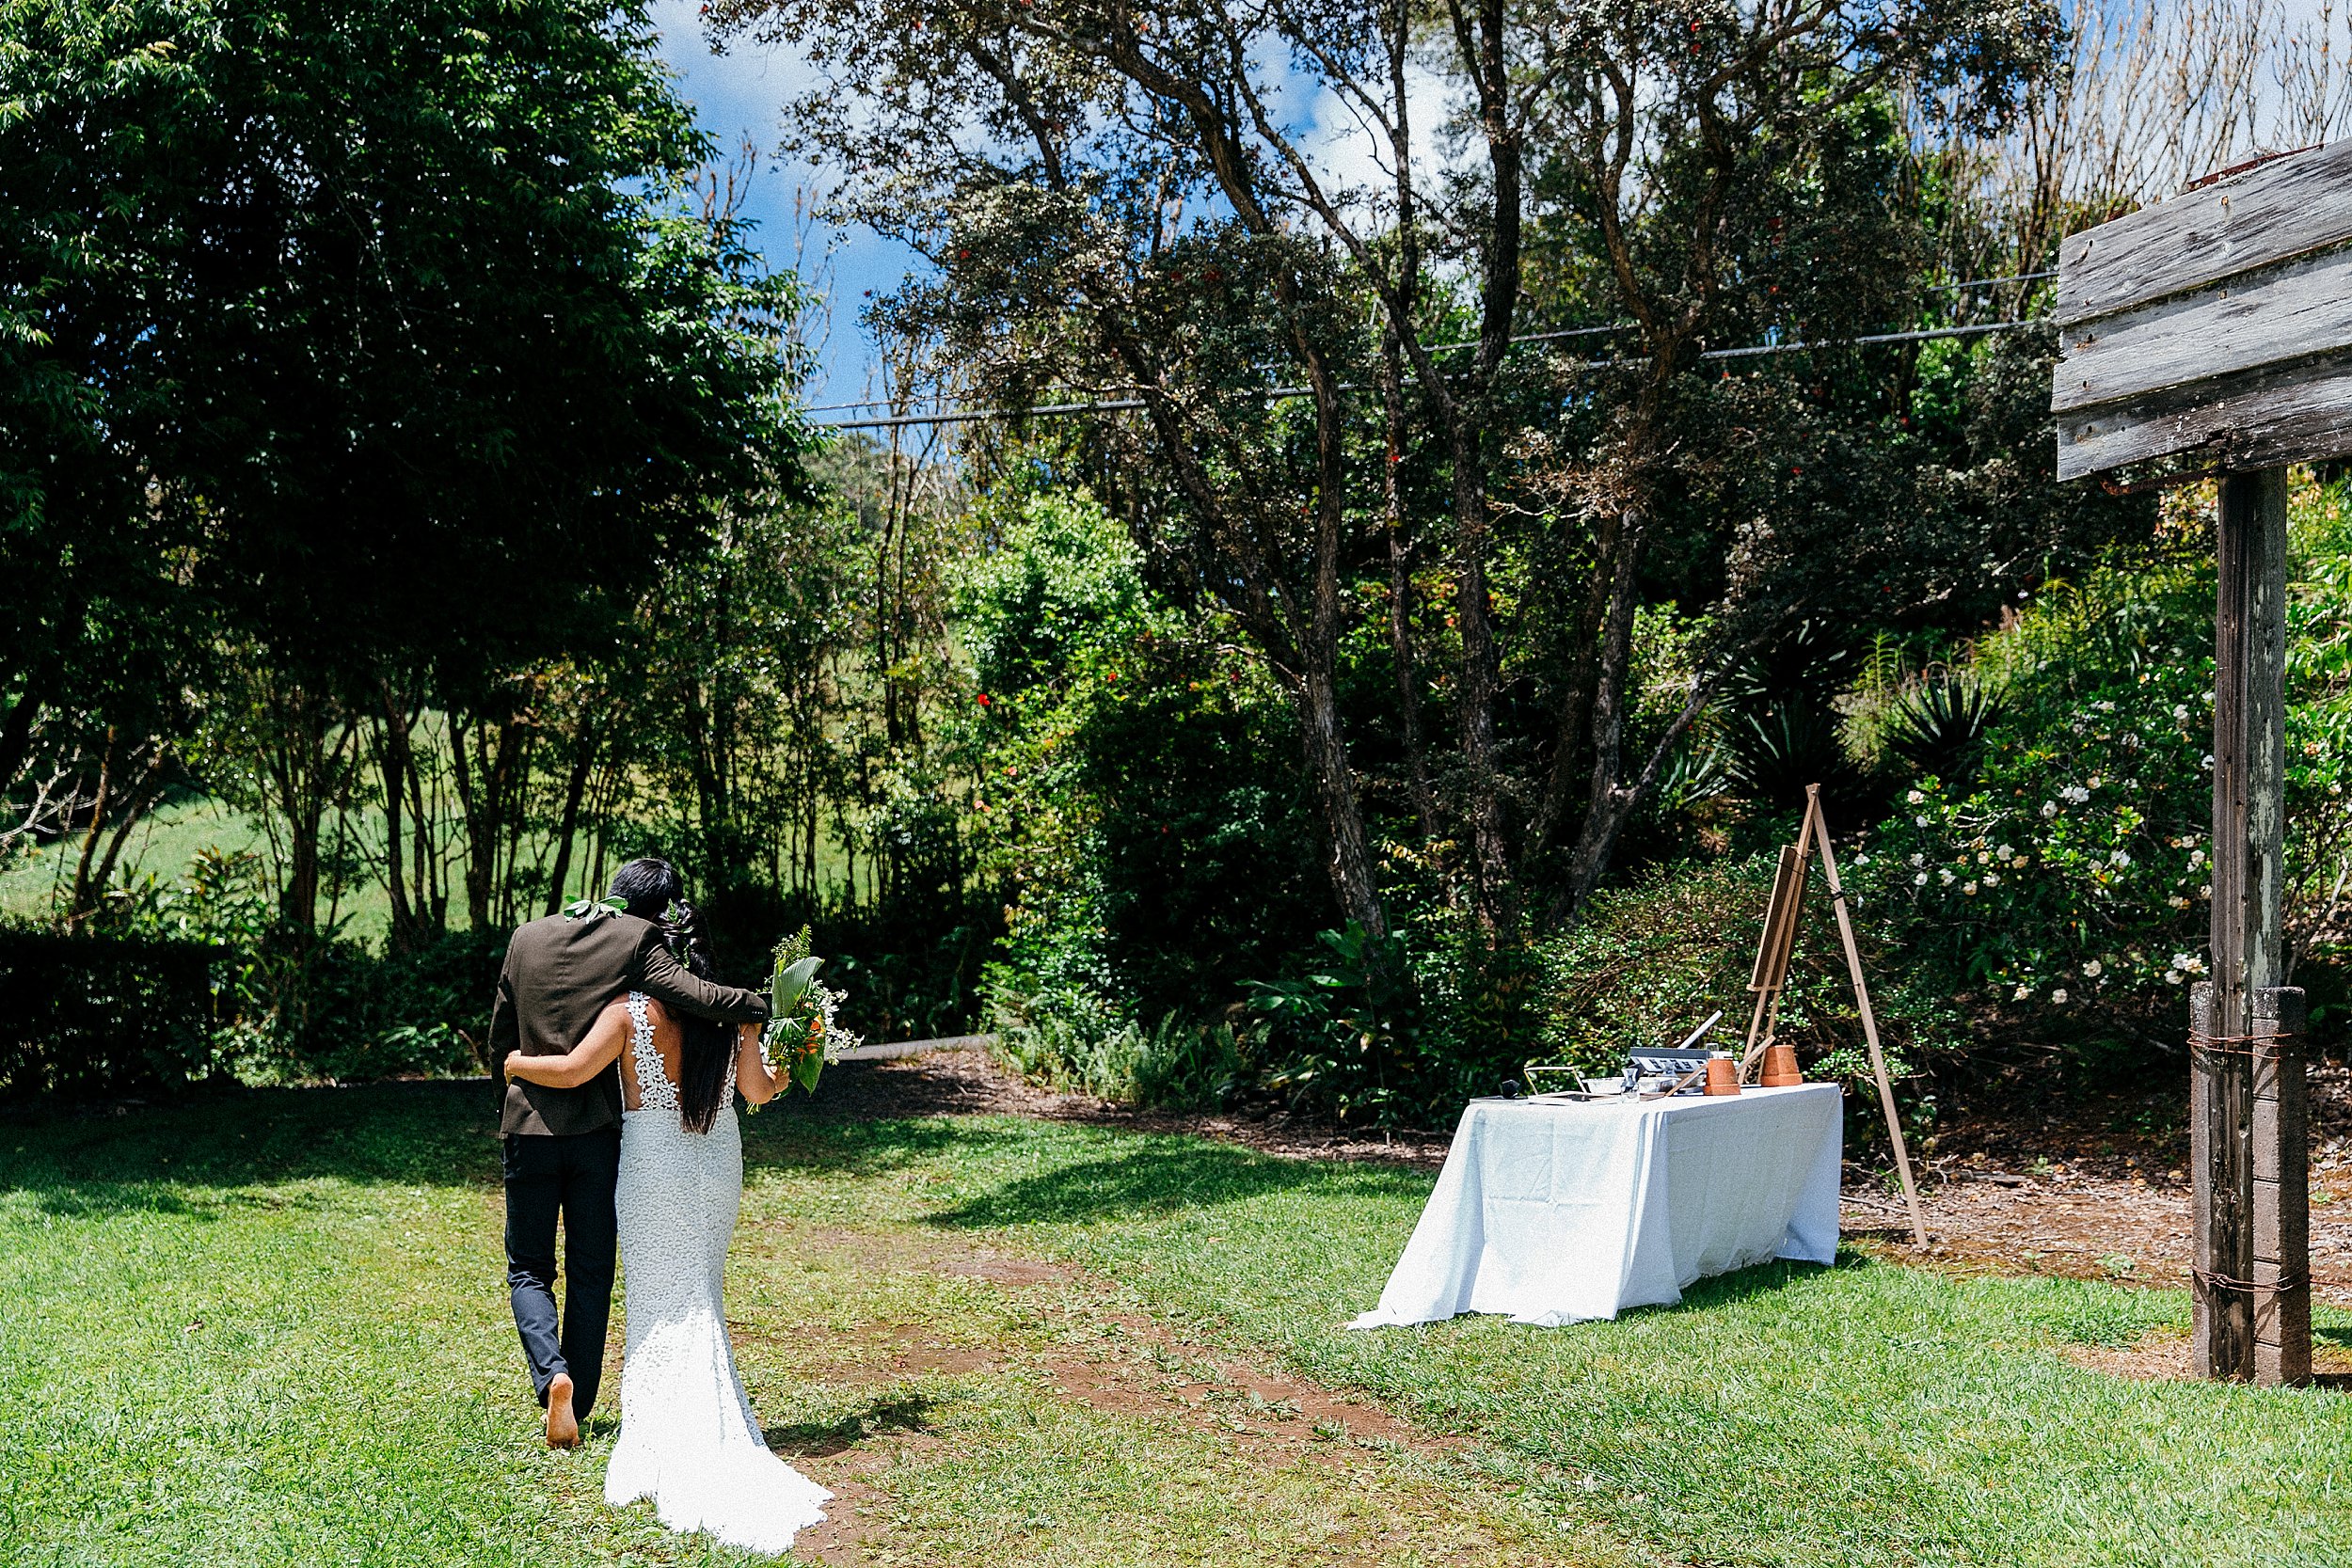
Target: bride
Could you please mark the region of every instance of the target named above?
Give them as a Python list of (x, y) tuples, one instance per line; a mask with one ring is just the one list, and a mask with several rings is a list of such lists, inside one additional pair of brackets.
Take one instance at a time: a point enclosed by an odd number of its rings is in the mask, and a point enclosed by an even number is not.
[[(735, 1367), (723, 1307), (723, 1273), (742, 1192), (741, 1143), (732, 1100), (739, 1087), (750, 1104), (766, 1103), (781, 1087), (760, 1051), (758, 1024), (733, 1027), (674, 1014), (640, 991), (608, 1005), (585, 1037), (566, 1055), (509, 1055), (508, 1073), (557, 1088), (584, 1085), (618, 1059), (625, 1104), (616, 1202), (627, 1321), (620, 1434), (608, 1465), (604, 1497), (615, 1508), (650, 1497), (663, 1525), (680, 1531), (705, 1530), (727, 1544), (771, 1554), (787, 1550), (798, 1529), (823, 1519), (819, 1504), (833, 1495), (771, 1454)], [(666, 924), (686, 947), (688, 967), (700, 975), (708, 968), (690, 910)]]

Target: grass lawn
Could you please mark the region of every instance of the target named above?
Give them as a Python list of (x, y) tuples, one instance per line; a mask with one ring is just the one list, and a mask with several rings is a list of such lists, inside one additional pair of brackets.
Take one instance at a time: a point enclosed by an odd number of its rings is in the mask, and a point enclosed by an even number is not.
[[(2068, 1350), (2182, 1330), (2182, 1292), (2052, 1279), (1966, 1279), (1854, 1259), (1833, 1270), (1771, 1266), (1700, 1286), (1682, 1307), (1550, 1331), (1484, 1320), (1359, 1336), (1336, 1325), (1373, 1302), (1430, 1183), (1425, 1174), (1277, 1160), (1214, 1144), (1004, 1117), (850, 1123), (796, 1105), (752, 1120), (750, 1190), (729, 1285), (739, 1354), (773, 1444), (843, 1496), (810, 1551), (840, 1561), (1041, 1562), (2352, 1563), (2352, 1409), (2341, 1395), (2123, 1381), (2074, 1364)], [(499, 1271), (495, 1148), (483, 1085), (395, 1085), (361, 1090), (273, 1091), (184, 1108), (0, 1126), (0, 1560), (16, 1563), (534, 1563), (726, 1560), (596, 1497), (616, 1413), (601, 1405), (580, 1454), (537, 1448)]]

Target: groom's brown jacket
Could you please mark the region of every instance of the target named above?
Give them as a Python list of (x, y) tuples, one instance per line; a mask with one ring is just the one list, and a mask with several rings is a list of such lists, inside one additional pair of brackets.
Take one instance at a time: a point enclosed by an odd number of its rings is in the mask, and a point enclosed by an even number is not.
[(579, 1043), (607, 1004), (631, 990), (644, 991), (671, 1008), (723, 1022), (763, 1022), (770, 1014), (768, 999), (760, 993), (714, 984), (691, 974), (670, 952), (657, 925), (628, 914), (605, 914), (590, 920), (551, 915), (521, 926), (512, 938), (496, 992), (489, 1037), (492, 1074), (501, 1088), (501, 1133), (572, 1135), (619, 1124), (623, 1104), (617, 1063), (578, 1088), (554, 1088), (519, 1080), (504, 1083), (504, 1064), (508, 1053), (563, 1054)]

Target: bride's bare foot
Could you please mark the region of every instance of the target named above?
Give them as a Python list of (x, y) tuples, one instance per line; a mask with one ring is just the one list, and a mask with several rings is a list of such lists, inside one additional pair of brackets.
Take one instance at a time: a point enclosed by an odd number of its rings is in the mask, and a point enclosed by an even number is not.
[(577, 1446), (580, 1433), (579, 1424), (573, 1410), (574, 1381), (567, 1373), (558, 1373), (551, 1379), (548, 1391), (546, 1421), (546, 1440), (550, 1448), (566, 1449)]

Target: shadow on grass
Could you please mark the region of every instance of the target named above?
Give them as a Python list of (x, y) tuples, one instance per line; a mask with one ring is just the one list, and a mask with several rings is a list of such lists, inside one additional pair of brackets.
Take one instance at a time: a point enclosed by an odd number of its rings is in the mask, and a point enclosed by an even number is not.
[(810, 1422), (767, 1428), (762, 1434), (769, 1448), (799, 1457), (819, 1458), (840, 1453), (866, 1438), (884, 1432), (921, 1432), (928, 1429), (927, 1417), (935, 1401), (922, 1394), (898, 1394), (877, 1398), (865, 1406), (828, 1422)]
[(93, 1216), (138, 1212), (213, 1217), (243, 1207), (285, 1208), (301, 1200), (250, 1189), (321, 1180), (443, 1186), (496, 1183), (501, 1176), (492, 1089), (478, 1080), (225, 1092), (166, 1106), (50, 1110), (15, 1116), (0, 1127), (0, 1193), (27, 1193), (51, 1214)]
[(799, 1110), (803, 1101), (779, 1100), (742, 1119), (746, 1170), (796, 1174), (824, 1174), (859, 1177), (882, 1174), (932, 1159), (952, 1147), (977, 1152), (1024, 1142), (1024, 1134), (1010, 1127), (966, 1119), (958, 1121), (930, 1117), (852, 1123)]
[(1169, 1214), (1308, 1188), (1331, 1196), (1424, 1195), (1431, 1180), (1425, 1173), (1284, 1159), (1197, 1139), (1121, 1135), (1111, 1151), (1009, 1180), (932, 1217), (929, 1223), (948, 1227), (976, 1228)]

